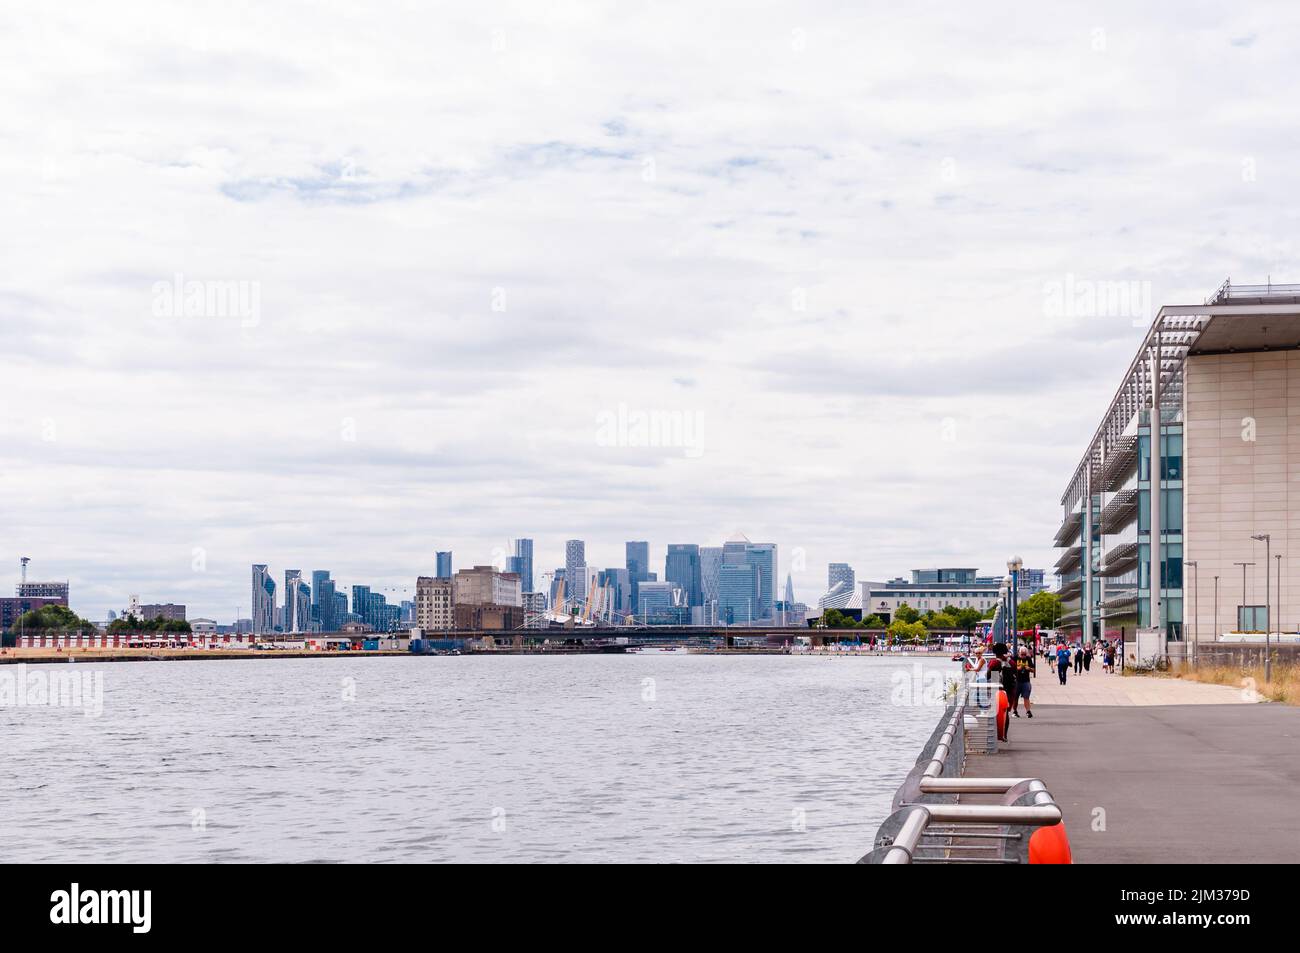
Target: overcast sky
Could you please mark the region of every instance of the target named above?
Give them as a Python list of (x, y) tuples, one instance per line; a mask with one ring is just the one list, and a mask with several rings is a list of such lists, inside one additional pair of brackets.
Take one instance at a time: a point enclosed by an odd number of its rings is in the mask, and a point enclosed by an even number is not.
[[(518, 535), (535, 538), (537, 572), (563, 564), (563, 540), (584, 537), (590, 565), (622, 565), (624, 540), (647, 539), (658, 572), (667, 542), (718, 544), (737, 531), (780, 546), (781, 579), (793, 565), (796, 593), (810, 603), (825, 589), (827, 561), (849, 561), (863, 580), (946, 563), (1003, 572), (1008, 554), (1050, 568), (1061, 494), (1151, 316), (1148, 304), (1202, 301), (1223, 279), (1299, 281), (1300, 138), (1294, 4), (1007, 5), (788, 3), (470, 3), (288, 3), (218, 4), (6, 3), (0, 13), (0, 578), (8, 589), (28, 554), (33, 578), (71, 579), (74, 609), (96, 619), (136, 594), (224, 621), (249, 611), (249, 565), (330, 570), (343, 586), (366, 582), (400, 599), (448, 548), (459, 566), (490, 562)], [(1136, 302), (1116, 310), (1060, 293), (1137, 281)], [(192, 310), (166, 292), (176, 280), (201, 291)], [(672, 425), (649, 447), (638, 424), (650, 416)], [(247, 297), (221, 305), (221, 282), (238, 282)]]

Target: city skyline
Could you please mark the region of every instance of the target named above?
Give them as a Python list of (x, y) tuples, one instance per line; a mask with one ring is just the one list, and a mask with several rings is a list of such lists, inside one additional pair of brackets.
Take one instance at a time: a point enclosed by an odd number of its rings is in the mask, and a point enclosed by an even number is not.
[[(353, 593), (357, 588), (385, 596), (389, 609), (415, 599), (417, 577), (436, 577), (436, 552), (415, 571), (382, 577), (363, 568), (354, 574), (308, 567), (303, 559), (291, 559), (294, 568), (275, 561), (242, 564), (238, 596), (228, 607), (194, 598), (184, 587), (160, 596), (143, 583), (100, 609), (79, 596), (77, 579), (70, 580), (71, 607), (85, 617), (101, 621), (111, 613), (122, 613), (131, 596), (138, 596), (143, 603), (158, 604), (173, 602), (186, 606), (188, 618), (210, 618), (223, 624), (250, 619), (255, 629), (264, 624), (272, 628), (282, 626), (285, 591), (290, 572), (303, 588), (299, 603), (313, 618), (336, 619), (334, 608), (317, 608), (317, 582), (324, 582), (336, 598), (347, 598), (347, 611), (353, 614)], [(847, 565), (839, 559), (819, 565), (797, 549), (786, 554), (777, 543), (750, 544), (775, 548), (779, 558), (771, 573), (770, 600), (783, 600), (787, 578), (794, 587), (796, 601), (807, 605), (815, 615), (818, 598), (826, 593), (830, 569)], [(720, 593), (707, 591), (710, 578), (716, 588), (725, 545), (647, 543), (649, 552), (648, 574), (659, 583), (671, 582), (667, 575), (670, 546), (696, 546), (697, 569), (701, 572), (699, 600), (686, 606), (718, 598)], [(558, 563), (534, 556), (534, 590), (551, 593), (553, 572), (564, 568), (565, 542), (554, 548), (535, 551), (555, 553)], [(511, 563), (516, 557), (510, 547), (496, 547), (484, 559), (459, 559), (454, 571), (488, 565), (502, 572), (512, 572)], [(867, 581), (884, 583), (915, 570), (942, 565), (932, 559), (917, 566), (899, 566), (882, 573), (863, 573), (847, 563), (856, 577), (855, 586)], [(609, 569), (626, 569), (629, 556), (625, 543), (600, 545), (598, 552), (623, 552), (616, 560), (587, 564), (592, 577)], [(259, 608), (250, 594), (248, 571), (251, 564), (255, 584), (259, 577), (269, 589), (266, 604)], [(699, 558), (711, 551), (718, 553), (719, 563), (708, 573)], [(0, 582), (6, 592), (16, 589), (19, 575), (15, 572), (13, 586)], [(999, 575), (1006, 570), (992, 567), (982, 575)], [(797, 571), (790, 569), (790, 562), (800, 562), (805, 568)], [(591, 541), (583, 539), (566, 542), (581, 542), (586, 550)], [(807, 582), (803, 587), (797, 582), (801, 577)]]

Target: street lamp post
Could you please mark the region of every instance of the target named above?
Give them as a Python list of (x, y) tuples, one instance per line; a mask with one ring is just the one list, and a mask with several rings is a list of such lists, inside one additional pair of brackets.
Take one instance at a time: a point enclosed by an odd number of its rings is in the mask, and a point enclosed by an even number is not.
[(1271, 680), (1270, 639), (1272, 625), (1270, 589), (1270, 576), (1267, 571), (1267, 567), (1270, 557), (1270, 551), (1271, 541), (1270, 534), (1264, 533), (1262, 534), (1254, 534), (1251, 538), (1257, 541), (1264, 541), (1266, 545), (1265, 574), (1266, 584), (1266, 600), (1265, 604), (1266, 614), (1265, 660), (1264, 675), (1266, 683)]
[(1274, 554), (1274, 558), (1277, 562), (1277, 585), (1276, 589), (1277, 607), (1277, 618), (1279, 633), (1279, 647), (1281, 643), (1282, 628), (1281, 611), (1281, 567), (1282, 553)]
[(1018, 655), (1018, 581), (1019, 573), (1024, 563), (1019, 555), (1011, 557), (1007, 564), (1011, 574), (1011, 603), (1012, 607), (1011, 614), (1013, 635), (1012, 646), (1012, 656)]
[(1198, 561), (1190, 560), (1185, 562), (1193, 571), (1194, 606), (1193, 611), (1193, 649), (1192, 658), (1195, 665), (1199, 646), (1199, 610), (1198, 606), (1199, 588), (1199, 578)]
[[(1244, 608), (1247, 604), (1247, 567), (1255, 565), (1255, 562), (1234, 562), (1234, 565), (1241, 566), (1243, 575), (1242, 601), (1240, 605)], [(1238, 618), (1238, 624), (1244, 633), (1244, 619)]]
[(1215, 631), (1214, 636), (1216, 642), (1219, 637), (1219, 618), (1218, 614), (1219, 608), (1219, 575), (1214, 575), (1214, 627)]

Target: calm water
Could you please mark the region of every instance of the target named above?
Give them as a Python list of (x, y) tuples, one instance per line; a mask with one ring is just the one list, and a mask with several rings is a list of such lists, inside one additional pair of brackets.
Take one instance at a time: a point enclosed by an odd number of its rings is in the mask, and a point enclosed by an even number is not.
[(864, 853), (896, 787), (940, 715), (936, 708), (890, 704), (894, 674), (912, 672), (911, 660), (822, 657), (584, 656), (572, 657), (284, 659), (77, 665), (77, 671), (104, 673), (104, 712), (98, 719), (67, 708), (0, 708), (6, 762), (0, 776), (0, 841), (6, 861), (408, 861), (852, 861)]

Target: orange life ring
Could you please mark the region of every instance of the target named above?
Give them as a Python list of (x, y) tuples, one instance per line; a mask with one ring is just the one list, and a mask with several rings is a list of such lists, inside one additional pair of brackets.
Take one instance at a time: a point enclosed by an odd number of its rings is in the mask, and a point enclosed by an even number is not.
[(1055, 825), (1040, 827), (1030, 836), (1028, 859), (1030, 864), (1072, 864), (1072, 856), (1067, 834), (1063, 822)]

